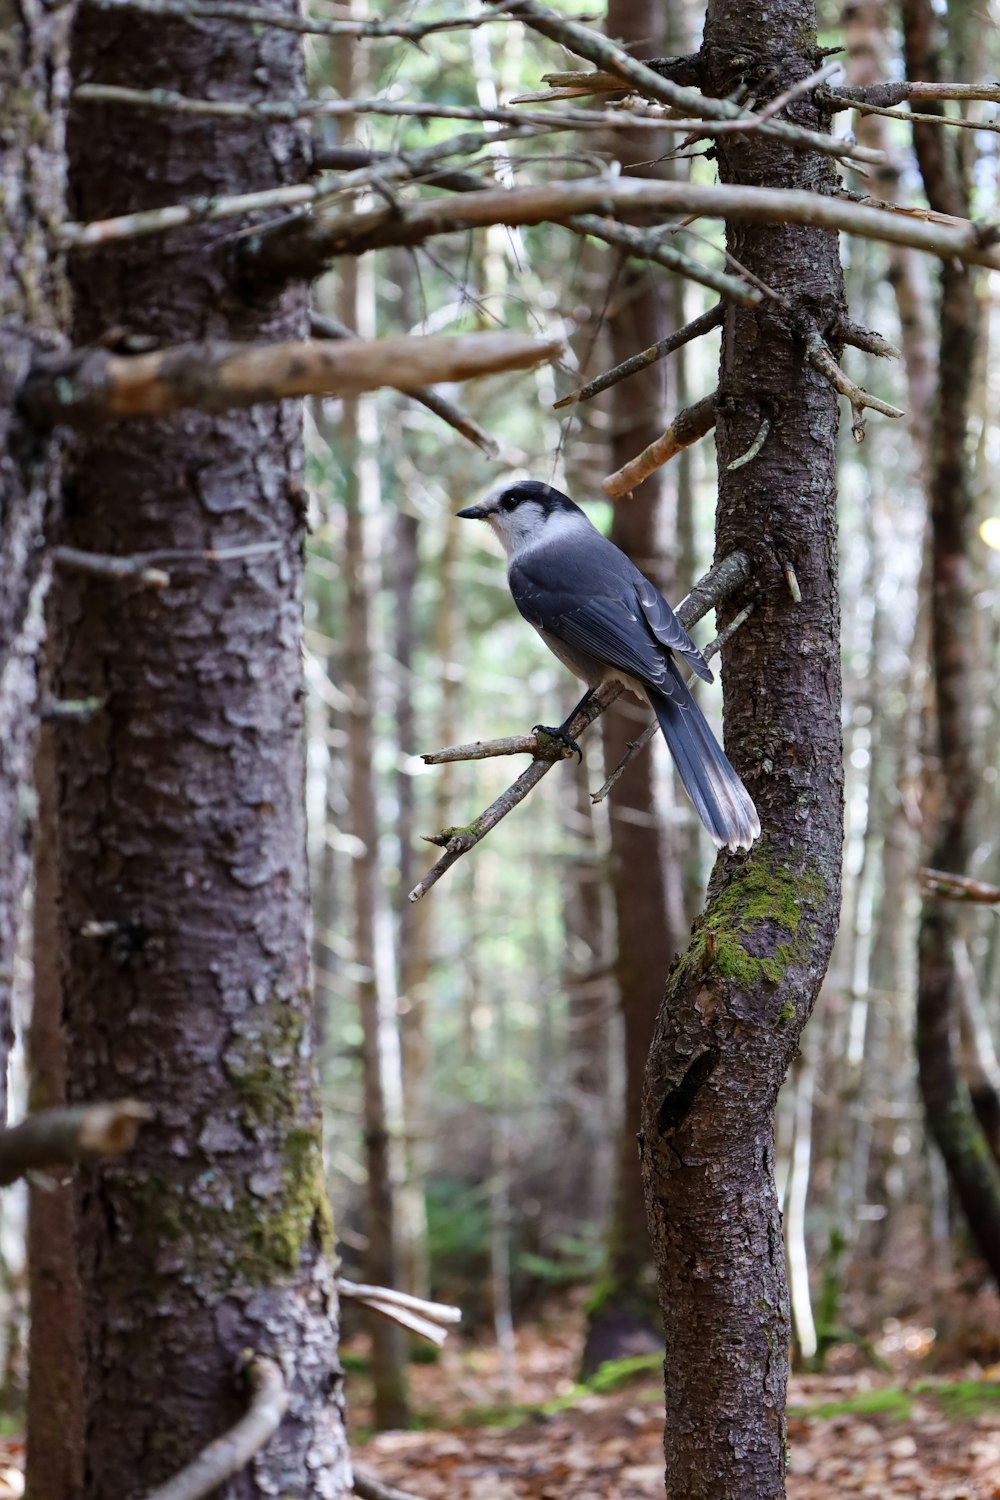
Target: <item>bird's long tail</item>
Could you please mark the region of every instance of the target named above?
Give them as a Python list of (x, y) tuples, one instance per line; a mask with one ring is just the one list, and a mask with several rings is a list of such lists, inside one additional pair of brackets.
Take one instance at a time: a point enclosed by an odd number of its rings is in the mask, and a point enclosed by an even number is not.
[(732, 850), (742, 847), (748, 849), (761, 831), (759, 818), (750, 796), (722, 750), (696, 702), (679, 676), (674, 676), (670, 699), (647, 686), (647, 693), (685, 788), (699, 816), (716, 844)]

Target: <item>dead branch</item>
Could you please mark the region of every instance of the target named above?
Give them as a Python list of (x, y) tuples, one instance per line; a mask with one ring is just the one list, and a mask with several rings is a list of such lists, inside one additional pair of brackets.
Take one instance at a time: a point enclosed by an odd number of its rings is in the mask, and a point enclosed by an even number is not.
[(289, 1395), (283, 1374), (275, 1358), (254, 1354), (238, 1371), (250, 1391), (250, 1399), (246, 1413), (228, 1432), (208, 1445), (191, 1463), (163, 1485), (148, 1494), (145, 1500), (198, 1500), (246, 1468), (254, 1456), (264, 1448), (276, 1432), (289, 1405)]
[[(499, 451), (498, 444), (473, 418), (429, 387), (401, 388), (403, 394), (416, 401), (457, 431), (475, 445), (489, 458), (497, 458)], [(310, 313), (310, 332), (317, 337), (339, 340), (359, 338), (357, 333), (329, 317), (318, 313)]]
[(67, 249), (83, 249), (128, 238), (137, 238), (197, 223), (210, 222), (269, 209), (300, 207), (320, 200), (332, 192), (341, 190), (341, 184), (306, 183), (279, 187), (225, 197), (207, 197), (87, 223), (64, 222), (57, 231), (58, 244)]
[(279, 13), (272, 9), (220, 0), (87, 0), (95, 7), (111, 11), (132, 10), (146, 14), (192, 19), (219, 19), (275, 28), (308, 35), (333, 36), (351, 36), (363, 40), (400, 38), (416, 43), (435, 33), (473, 29), (485, 24), (512, 21), (512, 17), (503, 10), (478, 12), (466, 17), (455, 17), (420, 23), (361, 20), (323, 20)]
[(734, 471), (746, 465), (759, 455), (771, 431), (772, 424), (770, 416), (766, 412), (762, 419), (758, 430), (750, 446), (745, 452), (733, 459), (727, 466), (728, 471)]
[(891, 418), (898, 419), (906, 415), (903, 411), (872, 395), (850, 379), (838, 364), (826, 343), (818, 327), (811, 319), (803, 318), (800, 322), (805, 342), (806, 356), (810, 364), (832, 384), (837, 391), (848, 398), (853, 412), (852, 433), (857, 443), (863, 442), (865, 435), (864, 409), (871, 409)]
[(609, 497), (616, 498), (629, 492), (657, 469), (712, 430), (715, 424), (717, 393), (714, 392), (677, 415), (666, 431), (635, 458), (602, 481), (602, 488)]
[(808, 149), (827, 155), (882, 164), (883, 154), (857, 145), (852, 138), (841, 140), (785, 122), (750, 116), (729, 100), (714, 99), (672, 82), (649, 66), (636, 60), (616, 43), (575, 21), (561, 16), (533, 0), (516, 0), (505, 5), (506, 10), (542, 34), (588, 60), (600, 69), (621, 77), (641, 95), (679, 111), (684, 111), (695, 117), (695, 128), (699, 120), (754, 122), (753, 127), (798, 149)]
[(54, 565), (65, 569), (83, 572), (92, 576), (118, 580), (134, 580), (145, 586), (164, 588), (169, 587), (170, 575), (162, 569), (151, 565), (145, 555), (120, 556), (93, 553), (66, 546), (57, 546), (51, 549), (50, 556)]
[(901, 109), (882, 107), (866, 102), (859, 98), (849, 98), (844, 94), (840, 94), (840, 108), (854, 108), (859, 114), (880, 116), (908, 122), (916, 122), (990, 133), (1000, 133), (1000, 125), (993, 122), (973, 120), (939, 113), (932, 114), (915, 111), (911, 108)]
[(901, 360), (903, 352), (877, 332), (866, 329), (846, 318), (838, 320), (833, 334), (844, 343), (876, 356)]
[(21, 390), (20, 405), (30, 421), (40, 428), (57, 426), (88, 427), (116, 417), (158, 416), (189, 408), (215, 412), (302, 395), (352, 396), (387, 385), (414, 387), (530, 367), (560, 354), (562, 342), (506, 333), (475, 333), (450, 337), (398, 337), (366, 342), (289, 342), (270, 345), (234, 344), (221, 341), (185, 344), (141, 356), (122, 356), (100, 349), (86, 349), (37, 361)]
[(838, 109), (858, 108), (861, 103), (889, 107), (905, 102), (956, 101), (982, 101), (1000, 103), (1000, 83), (989, 81), (965, 84), (942, 81), (903, 81), (848, 88), (831, 87), (824, 89), (821, 96), (824, 102)]
[(737, 278), (703, 265), (664, 241), (662, 231), (637, 229), (596, 215), (575, 215), (562, 221), (573, 230), (618, 247), (633, 255), (652, 261), (707, 287), (728, 299), (744, 306), (753, 306), (761, 301), (761, 293)]
[(572, 758), (574, 752), (566, 746), (554, 746), (551, 757), (536, 734), (510, 736), (486, 741), (479, 741), (448, 747), (421, 755), (421, 760), (428, 765), (492, 758), (526, 753), (535, 756), (558, 759)]
[(832, 197), (806, 191), (622, 177), (585, 179), (564, 183), (490, 190), (417, 202), (397, 203), (393, 208), (296, 220), (280, 235), (251, 235), (241, 243), (241, 260), (250, 279), (291, 279), (318, 274), (327, 261), (341, 254), (357, 254), (394, 245), (417, 246), (434, 236), (500, 223), (514, 227), (566, 219), (585, 212), (614, 213), (623, 218), (655, 211), (743, 221), (768, 221), (805, 224), (854, 234), (863, 238), (910, 246), (948, 260), (954, 258), (1000, 270), (1000, 251), (991, 241), (991, 231), (966, 220), (942, 223), (859, 204), (845, 197)]
[(132, 1149), (140, 1124), (153, 1118), (153, 1111), (147, 1106), (134, 1100), (110, 1102), (37, 1111), (19, 1125), (0, 1131), (0, 1186), (7, 1186), (32, 1171), (73, 1164), (86, 1159), (120, 1155)]
[[(439, 837), (446, 851), (408, 895), (411, 902), (419, 900), (463, 854), (471, 849), (520, 803), (549, 771), (554, 761), (536, 759), (500, 797), (466, 827), (445, 830)], [(735, 552), (725, 558), (699, 581), (688, 595), (677, 607), (675, 615), (688, 630), (711, 609), (747, 582), (750, 576), (750, 559), (745, 553)], [(585, 730), (623, 690), (619, 684), (609, 684), (599, 689), (586, 706), (577, 712), (566, 727), (570, 737), (578, 739)]]
[(720, 303), (659, 342), (635, 355), (554, 403), (552, 408), (557, 410), (579, 402), (588, 401), (605, 390), (663, 358), (682, 346), (721, 325), (724, 315), (724, 307)]
[(352, 1463), (353, 1479), (353, 1492), (364, 1500), (421, 1500), (421, 1498), (408, 1491), (404, 1491), (381, 1481), (368, 1469)]
[(431, 1322), (450, 1327), (462, 1321), (462, 1312), (459, 1307), (425, 1299), (387, 1287), (357, 1283), (342, 1277), (337, 1277), (337, 1287), (340, 1295), (348, 1299), (367, 1301), (376, 1300), (392, 1306), (401, 1307), (420, 1314)]
[(959, 900), (988, 905), (1000, 904), (1000, 887), (995, 886), (956, 874), (923, 866), (918, 873), (921, 884), (928, 895), (943, 899)]

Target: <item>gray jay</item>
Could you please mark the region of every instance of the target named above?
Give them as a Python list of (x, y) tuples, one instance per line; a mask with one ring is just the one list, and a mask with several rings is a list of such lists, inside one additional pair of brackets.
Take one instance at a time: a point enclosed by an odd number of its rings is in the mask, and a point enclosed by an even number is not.
[(459, 517), (486, 521), (502, 543), (508, 558), (508, 582), (515, 605), (561, 662), (588, 685), (591, 692), (606, 680), (618, 681), (653, 709), (685, 787), (705, 827), (719, 847), (749, 848), (761, 829), (752, 800), (713, 735), (681, 675), (677, 655), (685, 659), (703, 680), (713, 678), (700, 652), (661, 595), (620, 549), (604, 537), (572, 500), (551, 486), (530, 479), (497, 486), (479, 503), (457, 512)]

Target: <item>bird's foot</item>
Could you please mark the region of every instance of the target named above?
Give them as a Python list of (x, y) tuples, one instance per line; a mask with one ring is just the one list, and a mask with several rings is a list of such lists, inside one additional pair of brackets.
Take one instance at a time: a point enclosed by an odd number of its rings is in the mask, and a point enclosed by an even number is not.
[[(582, 762), (582, 751), (576, 740), (571, 737), (563, 727), (551, 727), (538, 724), (533, 726), (532, 732), (537, 736), (543, 736), (559, 743), (564, 749), (576, 754), (580, 762)], [(540, 748), (546, 748), (540, 744)]]

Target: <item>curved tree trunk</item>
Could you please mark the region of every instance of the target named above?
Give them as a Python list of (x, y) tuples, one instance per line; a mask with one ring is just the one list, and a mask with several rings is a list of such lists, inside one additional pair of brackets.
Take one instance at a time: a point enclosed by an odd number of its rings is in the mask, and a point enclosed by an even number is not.
[[(60, 688), (71, 696), (99, 695), (105, 707), (88, 725), (61, 730), (59, 813), (68, 1076), (74, 1098), (135, 1095), (155, 1107), (156, 1119), (127, 1161), (81, 1172), (78, 1203), (83, 1293), (87, 1499), (142, 1492), (166, 1479), (230, 1426), (247, 1404), (236, 1370), (247, 1349), (276, 1358), (290, 1387), (290, 1408), (271, 1444), (219, 1494), (339, 1497), (350, 1490), (337, 1357), (332, 1231), (324, 1181), (314, 1058), (304, 817), (300, 636), (303, 518), (299, 403), (291, 402), (219, 416), (191, 413), (112, 426), (75, 444), (66, 506), (65, 541), (104, 554), (171, 549), (169, 588), (158, 591), (63, 573), (59, 601)], [(74, 215), (85, 221), (178, 199), (262, 188), (302, 176), (302, 141), (295, 128), (209, 122), (112, 106), (79, 105), (71, 117), (69, 142)], [(136, 336), (165, 344), (192, 338), (302, 338), (306, 325), (305, 289), (254, 299), (228, 281), (225, 254), (233, 222), (80, 254), (73, 264), (77, 342)], [(303, 88), (298, 42), (285, 31), (219, 22), (167, 20), (86, 7), (75, 32), (75, 77), (203, 95), (294, 97)], [(206, 561), (203, 548), (256, 547), (245, 559)]]
[[(723, 655), (727, 748), (759, 809), (764, 834), (749, 856), (720, 858), (693, 939), (670, 975), (649, 1062), (644, 1113), (643, 1157), (666, 1335), (666, 1477), (669, 1496), (751, 1500), (784, 1494), (784, 1403), (790, 1329), (780, 1216), (773, 1179), (773, 1108), (829, 959), (839, 908), (842, 817), (839, 632), (834, 474), (837, 407), (834, 392), (806, 363), (793, 318), (802, 309), (828, 330), (843, 311), (837, 239), (816, 229), (730, 225), (730, 251), (793, 305), (791, 316), (769, 300), (753, 311), (729, 307), (724, 324), (717, 442), (720, 465), (718, 555), (741, 547), (753, 558), (756, 611)], [(815, 11), (809, 0), (711, 1), (701, 56), (709, 93), (726, 97), (741, 82), (762, 101), (817, 67)], [(723, 181), (833, 191), (836, 181), (828, 161), (749, 136), (719, 138), (718, 161)], [(727, 466), (750, 447), (766, 414), (773, 427), (757, 458), (734, 470)], [(794, 105), (791, 116), (817, 129), (824, 123), (811, 99)], [(786, 561), (795, 568), (803, 599), (794, 603), (782, 573)]]

